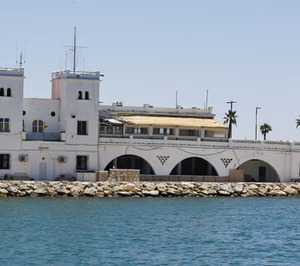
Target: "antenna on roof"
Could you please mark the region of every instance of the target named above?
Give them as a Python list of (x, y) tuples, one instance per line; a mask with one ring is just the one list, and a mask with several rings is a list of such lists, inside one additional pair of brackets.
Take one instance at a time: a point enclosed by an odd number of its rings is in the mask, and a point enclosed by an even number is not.
[(176, 91), (176, 97), (175, 95), (176, 101), (176, 109), (178, 106), (178, 91)]
[(25, 63), (26, 63), (25, 58), (23, 61), (23, 54), (24, 53), (20, 52), (20, 56), (19, 60), (20, 61), (16, 60), (16, 63), (19, 68), (22, 68)]
[(69, 45), (64, 47), (69, 47), (70, 49), (73, 53), (73, 70), (74, 74), (76, 72), (77, 56), (77, 48), (88, 48), (85, 46), (77, 46), (76, 28), (75, 26), (74, 29), (74, 38), (73, 45)]
[[(20, 52), (20, 55), (18, 55), (19, 51), (18, 50), (18, 42), (17, 44), (16, 59), (16, 66), (20, 68), (22, 68), (26, 62), (26, 48), (25, 49), (25, 55), (24, 57), (25, 59), (23, 59), (23, 54), (24, 53)], [(19, 58), (17, 57), (19, 56)]]

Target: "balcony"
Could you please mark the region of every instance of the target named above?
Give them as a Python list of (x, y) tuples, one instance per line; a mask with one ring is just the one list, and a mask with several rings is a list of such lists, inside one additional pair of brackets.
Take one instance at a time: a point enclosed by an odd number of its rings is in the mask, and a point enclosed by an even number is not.
[(28, 132), (30, 133), (25, 133), (23, 138), (24, 140), (33, 141), (64, 141), (64, 137), (63, 134), (65, 133), (59, 133), (55, 132), (51, 133), (36, 133)]

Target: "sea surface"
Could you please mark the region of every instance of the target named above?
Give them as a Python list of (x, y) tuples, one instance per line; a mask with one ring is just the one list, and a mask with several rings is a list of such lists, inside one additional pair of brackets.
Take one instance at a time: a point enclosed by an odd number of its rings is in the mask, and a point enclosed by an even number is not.
[(300, 198), (177, 198), (165, 199), (161, 198), (151, 199), (102, 199), (86, 198), (82, 199), (66, 198), (10, 198), (0, 200), (0, 265), (300, 265)]

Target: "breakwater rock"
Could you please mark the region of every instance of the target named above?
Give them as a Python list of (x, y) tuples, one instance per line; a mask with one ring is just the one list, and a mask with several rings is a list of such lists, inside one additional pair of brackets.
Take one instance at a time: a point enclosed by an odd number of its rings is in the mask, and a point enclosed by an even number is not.
[(24, 181), (0, 181), (0, 197), (215, 197), (219, 196), (226, 197), (234, 197), (238, 196), (245, 197), (261, 197), (284, 196), (300, 196), (300, 183), (206, 183), (184, 182), (173, 182), (159, 183), (141, 182), (135, 183), (121, 182), (117, 183), (99, 182), (46, 182)]

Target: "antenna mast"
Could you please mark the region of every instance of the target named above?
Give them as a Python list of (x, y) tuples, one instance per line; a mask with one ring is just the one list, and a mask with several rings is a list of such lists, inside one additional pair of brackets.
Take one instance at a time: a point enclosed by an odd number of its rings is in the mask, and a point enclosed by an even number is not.
[(84, 46), (77, 46), (76, 29), (76, 27), (74, 27), (74, 38), (73, 45), (66, 45), (64, 46), (70, 48), (70, 49), (73, 53), (73, 71), (75, 74), (76, 70), (77, 54), (77, 48), (88, 48)]
[(20, 56), (19, 61), (17, 60), (16, 62), (20, 69), (21, 67), (22, 69), (22, 66), (26, 63), (25, 59), (23, 62), (23, 54), (24, 53), (20, 52)]
[(75, 74), (76, 68), (76, 27), (74, 27), (74, 38), (73, 53), (73, 71)]

